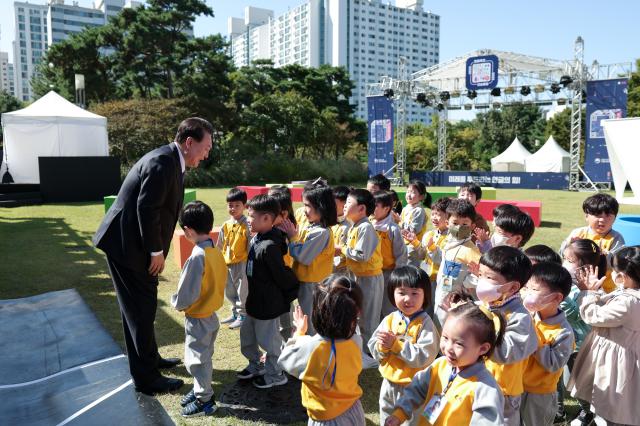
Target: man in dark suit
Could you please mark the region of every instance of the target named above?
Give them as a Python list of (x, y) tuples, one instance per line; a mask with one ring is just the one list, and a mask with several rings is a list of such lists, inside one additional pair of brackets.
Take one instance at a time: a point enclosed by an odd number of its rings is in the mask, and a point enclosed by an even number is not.
[(213, 126), (206, 120), (199, 118), (189, 118), (181, 122), (174, 142), (156, 149), (143, 156), (130, 170), (122, 185), (115, 202), (106, 214), (93, 239), (95, 246), (105, 252), (110, 273), (115, 289), (122, 316), (125, 340), (131, 374), (137, 390), (149, 394), (167, 392), (181, 388), (183, 381), (162, 376), (159, 369), (176, 365), (180, 359), (167, 360), (160, 357), (155, 337), (154, 325), (157, 303), (158, 275), (164, 270), (164, 264), (182, 204), (184, 191), (183, 178), (186, 167), (197, 167), (201, 161), (207, 157), (212, 145)]

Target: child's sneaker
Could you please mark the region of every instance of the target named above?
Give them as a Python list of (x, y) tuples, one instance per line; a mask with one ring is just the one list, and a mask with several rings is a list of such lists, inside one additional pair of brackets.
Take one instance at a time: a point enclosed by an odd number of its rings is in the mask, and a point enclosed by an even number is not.
[(209, 401), (203, 402), (196, 398), (196, 399), (184, 407), (181, 411), (181, 416), (185, 417), (211, 416), (217, 409), (217, 404), (216, 406), (213, 396)]
[(230, 316), (221, 321), (221, 324), (229, 324), (235, 322), (237, 318), (237, 316), (233, 314), (230, 315)]
[(229, 329), (235, 329), (240, 328), (243, 322), (245, 317), (243, 315), (239, 315), (234, 321), (229, 324)]
[(196, 400), (194, 389), (192, 388), (189, 393), (188, 393), (181, 398), (180, 404), (183, 408), (184, 407)]
[(265, 389), (286, 384), (288, 380), (285, 374), (281, 373), (280, 375), (272, 379), (266, 380), (264, 375), (256, 378), (252, 382), (254, 386), (261, 389)]
[(240, 379), (248, 379), (255, 378), (261, 376), (263, 376), (266, 372), (264, 367), (261, 363), (258, 368), (254, 367), (251, 364), (248, 366), (240, 372), (237, 373), (237, 378)]

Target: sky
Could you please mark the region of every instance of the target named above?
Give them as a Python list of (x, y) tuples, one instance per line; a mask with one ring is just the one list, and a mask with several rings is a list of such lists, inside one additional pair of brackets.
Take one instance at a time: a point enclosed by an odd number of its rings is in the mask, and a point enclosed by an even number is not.
[[(631, 62), (640, 57), (640, 2), (633, 0), (612, 0), (607, 2), (592, 0), (539, 0), (535, 1), (511, 0), (488, 0), (481, 2), (454, 0), (426, 0), (423, 8), (441, 16), (440, 59), (445, 61), (479, 49), (494, 49), (560, 60), (572, 58), (574, 41), (578, 35), (583, 37), (585, 45), (585, 63), (591, 64), (596, 58), (600, 64)], [(197, 18), (194, 28), (195, 36), (217, 33), (227, 34), (227, 20), (228, 16), (243, 17), (244, 7), (250, 5), (274, 10), (276, 16), (292, 7), (301, 4), (304, 0), (226, 0), (220, 1), (206, 0), (207, 4), (214, 10), (215, 17)], [(13, 56), (11, 43), (15, 37), (13, 0), (0, 0), (0, 51), (8, 51), (11, 59)], [(88, 6), (93, 2), (89, 0), (79, 0), (80, 5)], [(47, 0), (28, 0), (32, 3), (44, 4)]]

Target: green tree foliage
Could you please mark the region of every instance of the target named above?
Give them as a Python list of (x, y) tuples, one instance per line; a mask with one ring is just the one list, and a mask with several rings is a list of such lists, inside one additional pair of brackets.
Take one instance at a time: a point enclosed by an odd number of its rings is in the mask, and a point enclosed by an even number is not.
[[(18, 99), (11, 95), (3, 89), (0, 93), (0, 113), (11, 112), (22, 108), (23, 107), (22, 103)], [(3, 139), (2, 132), (2, 128), (0, 123), (0, 146)]]
[(640, 59), (636, 59), (636, 70), (631, 76), (629, 80), (628, 89), (627, 117), (640, 117)]

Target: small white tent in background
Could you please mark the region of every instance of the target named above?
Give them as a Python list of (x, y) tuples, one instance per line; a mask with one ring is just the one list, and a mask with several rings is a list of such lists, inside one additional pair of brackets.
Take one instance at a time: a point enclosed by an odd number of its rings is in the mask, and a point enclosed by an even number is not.
[(0, 175), (5, 172), (7, 165), (15, 183), (27, 183), (36, 184), (40, 183), (38, 157), (108, 156), (107, 119), (78, 107), (51, 90), (44, 96), (25, 108), (17, 111), (1, 114), (6, 164), (2, 164)]
[(520, 172), (525, 171), (525, 160), (532, 155), (521, 143), (516, 137), (506, 150), (497, 156), (491, 159), (491, 171), (508, 172)]
[(525, 166), (526, 172), (553, 172), (558, 173), (569, 172), (570, 166), (570, 154), (561, 147), (551, 135), (544, 145), (536, 152), (526, 159)]

